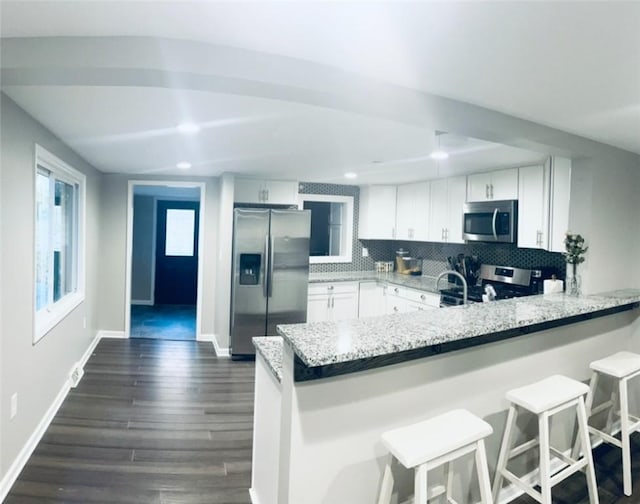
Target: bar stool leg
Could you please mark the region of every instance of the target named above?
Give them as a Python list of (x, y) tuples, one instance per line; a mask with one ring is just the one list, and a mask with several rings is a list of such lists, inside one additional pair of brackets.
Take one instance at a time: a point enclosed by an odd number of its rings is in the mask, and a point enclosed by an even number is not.
[(391, 500), (392, 492), (394, 484), (393, 475), (391, 470), (391, 466), (393, 459), (393, 455), (389, 454), (388, 453), (386, 462), (379, 496), (378, 500), (378, 504), (390, 504)]
[(550, 473), (550, 452), (549, 429), (549, 416), (547, 412), (542, 412), (539, 416), (539, 437), (540, 481), (542, 504), (552, 504), (551, 496)]
[(579, 397), (577, 408), (578, 424), (578, 429), (585, 458), (587, 459), (587, 465), (585, 469), (585, 473), (588, 487), (590, 504), (599, 504), (599, 500), (593, 459), (588, 428), (586, 409), (583, 397)]
[(628, 395), (627, 379), (623, 378), (619, 382), (620, 407), (621, 427), (622, 460), (623, 464), (623, 480), (624, 494), (629, 497), (632, 493), (631, 468), (630, 435)]
[[(587, 420), (590, 418), (594, 400), (595, 391), (598, 383), (598, 379), (599, 375), (597, 371), (593, 371), (591, 377), (589, 387), (589, 391), (587, 394), (585, 405)], [(579, 428), (576, 432), (575, 442), (574, 442), (571, 454), (571, 458), (575, 460), (579, 458), (582, 445)]]
[(414, 504), (427, 504), (427, 464), (421, 464), (415, 468), (414, 483)]
[(479, 486), (481, 497), (481, 504), (492, 504), (492, 500), (491, 487), (488, 469), (485, 447), (484, 440), (480, 439), (477, 443), (475, 457)]
[(502, 443), (496, 468), (495, 476), (492, 493), (494, 502), (498, 502), (499, 492), (500, 494), (503, 478), (503, 471), (506, 467), (509, 457), (509, 453), (512, 440), (513, 430), (516, 419), (516, 407), (512, 404), (509, 409), (504, 433)]

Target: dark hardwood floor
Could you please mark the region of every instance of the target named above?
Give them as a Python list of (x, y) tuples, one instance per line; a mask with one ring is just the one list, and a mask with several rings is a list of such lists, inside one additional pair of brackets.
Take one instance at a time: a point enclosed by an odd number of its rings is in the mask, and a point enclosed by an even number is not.
[(252, 439), (254, 363), (217, 359), (210, 343), (142, 339), (120, 340), (103, 339), (85, 367), (85, 374), (78, 387), (70, 392), (6, 499), (6, 504), (37, 503), (208, 504), (249, 503)]
[[(103, 339), (86, 365), (84, 377), (77, 388), (71, 391), (7, 497), (5, 504), (77, 503), (142, 504), (226, 504), (249, 503), (252, 437), (254, 363), (216, 358), (210, 343), (142, 339), (118, 340)], [(604, 444), (594, 450), (601, 504), (623, 504), (640, 503), (640, 495), (624, 498), (622, 492), (620, 450)], [(584, 476), (579, 472), (553, 489), (554, 504), (588, 504)], [(634, 491), (640, 494), (640, 434), (632, 438)], [(535, 502), (527, 496), (521, 496), (513, 504), (529, 504)]]

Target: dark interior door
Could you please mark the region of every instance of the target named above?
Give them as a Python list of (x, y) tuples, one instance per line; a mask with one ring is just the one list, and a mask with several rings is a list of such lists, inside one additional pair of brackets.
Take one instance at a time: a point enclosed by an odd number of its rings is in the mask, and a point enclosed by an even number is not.
[(170, 201), (157, 201), (157, 229), (155, 281), (155, 304), (168, 304), (195, 305), (197, 297), (199, 202)]

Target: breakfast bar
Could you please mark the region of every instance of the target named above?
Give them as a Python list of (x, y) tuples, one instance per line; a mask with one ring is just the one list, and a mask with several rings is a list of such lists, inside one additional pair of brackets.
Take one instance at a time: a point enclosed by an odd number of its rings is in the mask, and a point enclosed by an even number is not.
[(493, 473), (506, 416), (505, 391), (552, 374), (561, 374), (584, 381), (589, 377), (588, 363), (618, 350), (640, 349), (637, 317), (640, 304), (640, 290), (621, 290), (602, 294), (576, 297), (557, 294), (354, 320), (278, 326), (282, 338), (254, 338), (257, 351), (252, 499), (255, 504), (319, 503), (340, 502), (355, 504), (375, 502), (384, 463), (384, 449), (379, 439), (381, 432), (428, 418), (455, 408), (464, 408), (485, 419), (495, 430), (487, 442), (489, 465)]

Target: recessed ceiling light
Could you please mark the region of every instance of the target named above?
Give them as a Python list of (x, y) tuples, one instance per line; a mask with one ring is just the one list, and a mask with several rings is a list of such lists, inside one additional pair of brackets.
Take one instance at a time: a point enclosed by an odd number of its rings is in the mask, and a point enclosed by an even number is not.
[(346, 172), (345, 174), (344, 172), (344, 177), (348, 179), (353, 179), (357, 178), (357, 174), (354, 172)]
[(193, 165), (189, 162), (184, 161), (182, 162), (178, 162), (176, 165), (177, 168), (183, 170), (190, 169), (192, 166)]
[(430, 155), (431, 158), (435, 160), (444, 160), (449, 158), (449, 154), (447, 152), (440, 150), (435, 150), (437, 151), (433, 151)]
[(181, 133), (186, 134), (192, 134), (196, 133), (200, 131), (200, 126), (194, 123), (182, 123), (177, 126), (177, 130)]

